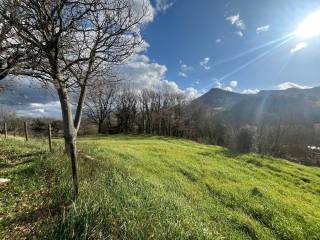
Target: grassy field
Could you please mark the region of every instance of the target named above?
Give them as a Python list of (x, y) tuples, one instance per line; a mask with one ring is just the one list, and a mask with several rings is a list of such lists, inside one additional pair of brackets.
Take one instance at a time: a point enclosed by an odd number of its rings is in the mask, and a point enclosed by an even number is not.
[(219, 147), (199, 144), (191, 141), (162, 137), (124, 136), (119, 135), (110, 137), (88, 137), (79, 139), (79, 148), (81, 155), (86, 154), (95, 159), (80, 158), (80, 198), (76, 204), (71, 204), (71, 183), (69, 162), (63, 154), (60, 140), (55, 142), (55, 153), (51, 154), (46, 151), (47, 146), (39, 140), (26, 143), (22, 140), (0, 141), (0, 178), (10, 178), (12, 182), (4, 186), (0, 186), (0, 239), (21, 239), (32, 236), (36, 239), (320, 239), (320, 169), (299, 165), (283, 160), (251, 154), (247, 155), (238, 155)]

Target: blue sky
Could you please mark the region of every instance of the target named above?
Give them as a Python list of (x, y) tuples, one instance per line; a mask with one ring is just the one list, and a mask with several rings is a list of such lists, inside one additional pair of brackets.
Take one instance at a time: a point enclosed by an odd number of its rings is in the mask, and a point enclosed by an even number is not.
[[(165, 66), (167, 70), (165, 74), (166, 79), (176, 82), (180, 89), (185, 89), (191, 87), (197, 89), (200, 93), (213, 87), (220, 87), (239, 92), (253, 90), (285, 88), (288, 82), (304, 87), (320, 86), (320, 36), (306, 40), (295, 36), (288, 40), (283, 37), (294, 32), (305, 17), (320, 8), (320, 0), (270, 0), (266, 1), (248, 0), (235, 0), (231, 1), (217, 0), (166, 0), (154, 0), (153, 6), (162, 2), (165, 10), (158, 9), (154, 19), (144, 30), (144, 37), (149, 46), (146, 54), (152, 62)], [(251, 52), (238, 58), (234, 57), (263, 45), (264, 47)], [(271, 42), (283, 38), (282, 41)]]

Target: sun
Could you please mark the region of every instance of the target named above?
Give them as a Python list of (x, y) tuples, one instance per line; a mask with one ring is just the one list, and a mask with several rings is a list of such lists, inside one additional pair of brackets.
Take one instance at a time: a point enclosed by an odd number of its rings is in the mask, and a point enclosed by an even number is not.
[(304, 39), (309, 38), (315, 37), (320, 35), (320, 10), (317, 11), (312, 13), (302, 21), (302, 22), (298, 27), (295, 33), (296, 35), (297, 36)]

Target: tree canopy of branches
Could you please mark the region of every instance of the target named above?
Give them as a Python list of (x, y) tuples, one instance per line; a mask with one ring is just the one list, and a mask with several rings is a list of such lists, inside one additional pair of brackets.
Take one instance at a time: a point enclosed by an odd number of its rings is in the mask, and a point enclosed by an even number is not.
[(16, 116), (15, 112), (10, 109), (10, 108), (6, 106), (0, 105), (0, 123), (2, 124), (9, 121), (10, 120), (14, 119)]
[(129, 87), (125, 87), (118, 93), (116, 101), (116, 114), (120, 128), (120, 132), (121, 131), (125, 133), (134, 132), (135, 122), (136, 124), (137, 108), (137, 94), (135, 91), (131, 91)]
[(16, 55), (14, 51), (17, 48), (13, 46), (15, 44), (10, 42), (12, 31), (9, 21), (6, 21), (1, 15), (0, 18), (0, 80), (4, 79), (8, 74), (10, 69), (14, 66), (15, 59), (14, 55)]
[(172, 89), (168, 89), (165, 87), (142, 89), (137, 89), (129, 85), (124, 84), (117, 89), (116, 96), (116, 100), (114, 104), (113, 116), (117, 119), (117, 124), (120, 132), (129, 133), (135, 133), (154, 134), (172, 136), (185, 136), (190, 132), (185, 114), (184, 108), (187, 103), (185, 95)]
[[(9, 73), (10, 71), (17, 62), (17, 61), (19, 57), (18, 51), (19, 53), (19, 46), (13, 36), (12, 26), (11, 26), (9, 21), (5, 20), (0, 14), (0, 80), (4, 79)], [(2, 3), (1, 1), (0, 4)]]
[[(66, 152), (70, 154), (73, 174), (74, 196), (78, 196), (78, 180), (76, 151), (76, 137), (80, 126), (82, 111), (88, 86), (98, 77), (107, 75), (114, 64), (120, 63), (135, 52), (137, 48), (142, 42), (140, 31), (140, 26), (143, 22), (144, 17), (148, 14), (148, 9), (144, 3), (137, 7), (134, 0), (39, 0), (1, 0), (0, 9), (0, 14), (3, 24), (9, 24), (9, 32), (13, 32), (13, 40), (19, 43), (20, 48), (25, 49), (24, 54), (25, 64), (19, 64), (11, 74), (30, 76), (41, 81), (45, 84), (54, 86), (59, 97), (63, 117)], [(17, 46), (13, 45), (3, 51), (7, 56)], [(75, 114), (73, 114), (71, 102), (75, 102)]]
[(117, 85), (118, 85), (117, 81), (110, 80), (107, 84), (103, 81), (98, 81), (88, 89), (87, 99), (85, 103), (85, 114), (89, 120), (98, 126), (98, 133), (102, 133), (102, 127), (107, 120), (107, 124), (110, 128), (111, 122), (111, 115), (113, 111), (114, 105), (116, 98)]

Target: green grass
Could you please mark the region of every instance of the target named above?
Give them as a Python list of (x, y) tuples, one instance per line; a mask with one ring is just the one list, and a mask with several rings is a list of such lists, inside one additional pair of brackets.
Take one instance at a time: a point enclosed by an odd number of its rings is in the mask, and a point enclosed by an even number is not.
[[(80, 158), (80, 199), (75, 205), (71, 205), (71, 182), (69, 162), (61, 152), (61, 141), (55, 141), (56, 152), (52, 154), (45, 152), (46, 145), (42, 142), (34, 141), (27, 144), (20, 140), (0, 141), (0, 159), (2, 166), (0, 170), (0, 177), (12, 178), (12, 183), (0, 189), (0, 239), (15, 239), (9, 237), (13, 232), (18, 236), (34, 236), (38, 239), (320, 239), (320, 169), (295, 164), (284, 160), (252, 154), (238, 155), (219, 147), (200, 144), (190, 141), (171, 138), (142, 136), (126, 136), (120, 135), (109, 137), (87, 137), (79, 139), (78, 144), (80, 152), (95, 157), (96, 161)], [(27, 152), (32, 153), (18, 165), (7, 164), (12, 159), (22, 161), (18, 156)], [(21, 207), (22, 202), (28, 206)]]

